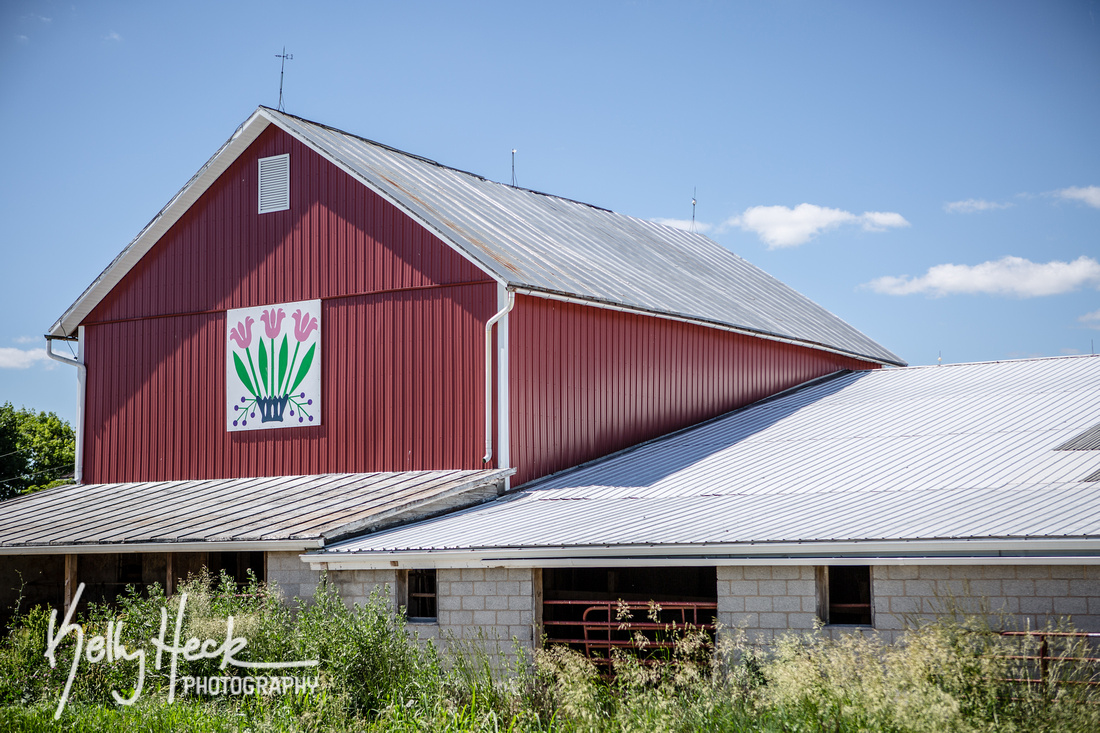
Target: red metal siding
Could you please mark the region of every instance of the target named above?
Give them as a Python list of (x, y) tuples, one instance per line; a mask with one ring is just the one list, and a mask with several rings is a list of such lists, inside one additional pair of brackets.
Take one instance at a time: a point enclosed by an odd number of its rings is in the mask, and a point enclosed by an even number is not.
[(323, 413), (321, 426), (229, 433), (225, 426), (225, 317), (219, 313), (99, 324), (87, 328), (88, 400), (85, 480), (89, 482), (142, 481), (346, 472), (482, 468), (484, 324), (496, 308), (496, 287), (492, 283), (324, 300), (322, 318)]
[[(487, 282), (491, 278), (392, 205), (283, 131), (271, 127), (231, 166), (84, 320), (84, 324), (171, 314), (189, 314), (318, 298), (328, 298), (467, 282)], [(291, 154), (291, 208), (287, 211), (257, 214), (257, 158), (285, 153)]]
[[(284, 133), (271, 127), (237, 160), (85, 320), (88, 373), (85, 480), (91, 482), (135, 481), (385, 470), (482, 468), (484, 323), (496, 311), (496, 285), (491, 279), (400, 211)], [(323, 299), (323, 413), (321, 426), (229, 433), (225, 429), (225, 309), (317, 298)], [(257, 215), (257, 157), (291, 153), (291, 210)]]
[(870, 369), (874, 364), (813, 349), (657, 318), (566, 303), (520, 295), (510, 318), (511, 457), (518, 469), (513, 486), (725, 413), (811, 379), (842, 369)]

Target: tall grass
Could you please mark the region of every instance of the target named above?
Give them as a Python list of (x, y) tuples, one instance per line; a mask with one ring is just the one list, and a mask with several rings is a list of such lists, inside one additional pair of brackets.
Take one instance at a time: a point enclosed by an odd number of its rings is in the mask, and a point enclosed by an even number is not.
[[(317, 669), (293, 672), (322, 678), (316, 691), (231, 697), (189, 695), (167, 703), (168, 669), (149, 670), (141, 699), (132, 707), (115, 706), (110, 690), (129, 694), (135, 680), (135, 663), (81, 664), (68, 705), (58, 722), (53, 718), (74, 650), (68, 641), (59, 650), (57, 668), (51, 669), (44, 655), (48, 612), (35, 608), (18, 617), (0, 647), (0, 730), (384, 731), (914, 731), (1100, 731), (1100, 693), (1088, 684), (1097, 670), (1072, 660), (1087, 654), (1071, 640), (1056, 648), (1042, 683), (1009, 681), (1038, 676), (1035, 663), (1021, 658), (1035, 640), (1003, 638), (977, 617), (946, 618), (909, 630), (897, 644), (886, 644), (876, 636), (855, 634), (834, 640), (822, 631), (784, 636), (768, 646), (753, 645), (741, 629), (721, 629), (717, 644), (702, 632), (669, 633), (674, 645), (663, 655), (615, 655), (611, 678), (578, 653), (558, 646), (532, 653), (519, 649), (491, 654), (491, 639), (424, 641), (378, 597), (363, 605), (348, 607), (326, 581), (307, 602), (279, 598), (278, 589), (254, 582), (241, 591), (227, 578), (193, 577), (170, 599), (155, 587), (143, 595), (131, 592), (114, 606), (90, 606), (80, 620), (88, 634), (105, 633), (108, 622), (123, 622), (122, 640), (133, 649), (159, 632), (161, 605), (173, 621), (184, 591), (188, 594), (182, 637), (223, 639), (227, 615), (234, 616), (235, 633), (249, 640), (238, 659), (258, 661), (320, 660)], [(217, 659), (180, 660), (178, 676), (246, 674), (247, 670), (219, 669)]]

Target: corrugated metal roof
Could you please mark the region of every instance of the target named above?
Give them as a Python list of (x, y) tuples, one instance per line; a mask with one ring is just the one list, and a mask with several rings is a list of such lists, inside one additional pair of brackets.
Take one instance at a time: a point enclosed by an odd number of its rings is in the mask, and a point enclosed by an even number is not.
[(798, 542), (1021, 538), (1100, 537), (1100, 486), (1085, 479), (1100, 468), (1100, 452), (1055, 450), (1067, 439), (1100, 420), (1100, 357), (1072, 357), (847, 373), (532, 484), (530, 488), (474, 509), (331, 546), (331, 553), (477, 548), (514, 548)]
[(496, 485), (513, 470), (399, 472), (79, 485), (64, 486), (3, 502), (0, 514), (0, 554), (27, 548), (152, 543), (233, 542), (264, 542), (286, 540), (323, 540), (347, 535), (361, 529), (399, 520), (401, 516), (441, 507), (466, 506), (496, 495)]
[(1097, 424), (1066, 442), (1059, 446), (1057, 450), (1100, 450), (1100, 424)]
[(50, 329), (53, 336), (68, 335), (119, 280), (268, 123), (275, 123), (400, 206), (491, 274), (511, 286), (725, 326), (822, 347), (889, 364), (905, 363), (897, 356), (812, 301), (706, 237), (558, 197), (493, 182), (313, 122), (261, 107)]
[(827, 310), (704, 236), (573, 201), (488, 180), (324, 126), (272, 110), (265, 110), (280, 125), (396, 201), (509, 285), (721, 324), (824, 346), (891, 364), (905, 362)]

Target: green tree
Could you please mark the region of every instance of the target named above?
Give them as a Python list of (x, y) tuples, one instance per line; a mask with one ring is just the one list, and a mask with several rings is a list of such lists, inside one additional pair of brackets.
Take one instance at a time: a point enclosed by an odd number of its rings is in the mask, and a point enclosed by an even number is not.
[(38, 412), (25, 408), (16, 409), (9, 402), (0, 406), (0, 500), (46, 488), (64, 482), (73, 469), (75, 450), (75, 435), (72, 427), (53, 412)]

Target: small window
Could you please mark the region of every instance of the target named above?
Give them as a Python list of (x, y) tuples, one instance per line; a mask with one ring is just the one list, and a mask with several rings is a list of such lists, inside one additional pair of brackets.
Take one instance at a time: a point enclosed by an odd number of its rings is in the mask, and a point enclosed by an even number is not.
[(437, 616), (436, 569), (415, 569), (408, 571), (407, 582), (407, 617), (410, 621), (419, 622), (436, 622)]
[(290, 208), (290, 200), (289, 181), (290, 173), (289, 154), (259, 159), (259, 214), (286, 210)]
[(858, 625), (869, 626), (873, 625), (871, 596), (871, 570), (869, 566), (831, 566), (824, 568), (819, 568), (818, 577), (821, 617), (827, 625)]
[(119, 553), (118, 574), (118, 582), (123, 585), (141, 585), (143, 580), (142, 565), (143, 555), (138, 553)]

